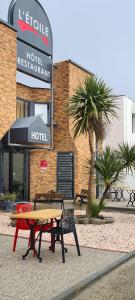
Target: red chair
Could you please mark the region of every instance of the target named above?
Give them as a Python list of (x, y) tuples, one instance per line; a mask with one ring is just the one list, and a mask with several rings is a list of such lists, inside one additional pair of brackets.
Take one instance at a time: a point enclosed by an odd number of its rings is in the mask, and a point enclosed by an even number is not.
[[(18, 235), (19, 230), (30, 230), (29, 226), (26, 220), (24, 219), (17, 219), (16, 224), (16, 230), (14, 238), (13, 247), (13, 251), (17, 250), (16, 249), (16, 246)], [(30, 203), (26, 204), (17, 204), (16, 207), (16, 212), (19, 213), (29, 212), (32, 211), (32, 204)], [(34, 231), (35, 229), (35, 233), (41, 230), (42, 229), (46, 230), (45, 231), (53, 227), (53, 221), (50, 222), (52, 223), (41, 225), (36, 225)], [(35, 222), (36, 221), (33, 220), (29, 221), (29, 223), (34, 224)], [(28, 245), (30, 243), (30, 239), (29, 237), (29, 241)]]

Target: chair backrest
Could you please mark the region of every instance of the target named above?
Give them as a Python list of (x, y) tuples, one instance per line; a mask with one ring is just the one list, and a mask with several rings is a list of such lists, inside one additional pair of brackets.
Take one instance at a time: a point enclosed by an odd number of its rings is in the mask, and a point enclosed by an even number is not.
[(35, 197), (37, 201), (40, 200), (50, 200), (50, 196), (51, 197), (49, 193), (41, 193), (39, 194), (35, 194)]
[[(19, 213), (29, 212), (32, 211), (32, 204), (30, 203), (26, 204), (17, 204), (16, 207), (16, 212)], [(29, 227), (26, 221), (27, 220), (21, 219), (17, 219), (16, 225), (19, 229), (24, 230), (29, 230)], [(32, 222), (33, 224), (33, 221)]]
[(27, 203), (23, 204), (17, 204), (16, 207), (16, 212), (19, 213), (32, 211), (32, 204), (30, 203), (25, 204)]
[(84, 189), (81, 189), (81, 193), (84, 194), (88, 195), (86, 194), (88, 194), (88, 190)]
[(55, 200), (64, 200), (64, 196), (63, 194), (52, 191), (50, 191), (47, 193), (35, 194), (35, 197), (37, 201), (39, 200), (43, 201), (42, 200), (44, 201), (45, 200), (50, 200), (48, 201)]
[(62, 217), (60, 222), (59, 225), (62, 229), (63, 233), (66, 233), (73, 232), (75, 228), (74, 210), (75, 209), (64, 209), (62, 213)]
[(64, 195), (61, 193), (54, 192), (50, 194), (52, 195), (51, 196), (52, 200), (64, 200)]

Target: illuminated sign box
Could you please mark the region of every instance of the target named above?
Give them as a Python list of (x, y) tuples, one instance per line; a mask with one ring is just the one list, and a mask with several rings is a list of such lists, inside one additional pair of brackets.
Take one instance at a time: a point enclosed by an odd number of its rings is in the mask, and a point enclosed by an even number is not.
[(25, 73), (28, 75), (44, 81), (51, 84), (52, 82), (52, 68), (53, 44), (52, 33), (50, 23), (46, 14), (43, 8), (40, 3), (36, 0), (12, 0), (9, 7), (8, 16), (8, 21), (17, 31), (17, 69), (21, 72)]
[(49, 57), (40, 52), (33, 48), (19, 41), (18, 40), (17, 49), (17, 69), (20, 71), (36, 78), (44, 81), (48, 83), (51, 83), (52, 79), (52, 59)]
[(43, 8), (40, 3), (36, 0), (13, 0), (10, 5), (9, 9), (8, 18), (9, 23), (14, 26), (14, 27), (17, 31), (17, 38), (22, 41), (23, 41), (31, 46), (32, 46), (47, 54), (48, 55), (52, 56), (53, 51), (53, 47), (52, 34), (50, 23), (46, 14)]
[(35, 116), (37, 117), (29, 117), (18, 119), (16, 120), (10, 129), (10, 142), (16, 144), (20, 143), (21, 144), (35, 143), (38, 144), (49, 144), (50, 142), (50, 131), (49, 129), (44, 123), (40, 116)]

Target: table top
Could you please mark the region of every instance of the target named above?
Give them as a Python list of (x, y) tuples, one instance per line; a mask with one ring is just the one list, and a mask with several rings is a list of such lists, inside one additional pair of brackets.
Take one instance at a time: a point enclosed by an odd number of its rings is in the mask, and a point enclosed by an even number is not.
[(120, 185), (117, 186), (113, 185), (112, 184), (112, 188), (117, 189), (124, 189), (128, 188), (128, 186)]
[(11, 215), (11, 218), (16, 219), (27, 219), (42, 220), (46, 219), (46, 220), (57, 217), (60, 217), (62, 213), (62, 210), (54, 209), (45, 209), (43, 210), (38, 210), (29, 212), (21, 213), (15, 213)]
[(128, 188), (127, 186), (126, 191), (135, 191), (135, 186), (134, 188), (130, 187)]

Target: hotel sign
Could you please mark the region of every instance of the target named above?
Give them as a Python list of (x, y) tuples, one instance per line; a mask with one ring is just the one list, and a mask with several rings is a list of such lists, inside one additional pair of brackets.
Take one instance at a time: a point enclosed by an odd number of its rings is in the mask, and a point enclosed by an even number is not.
[(40, 169), (42, 170), (46, 170), (48, 168), (48, 164), (47, 160), (43, 159), (41, 159), (40, 162)]
[(38, 141), (39, 142), (48, 143), (48, 141), (47, 134), (45, 133), (33, 131), (32, 132), (31, 130), (30, 135), (29, 141), (33, 141), (37, 142)]
[(36, 0), (12, 0), (9, 7), (8, 16), (8, 21), (17, 31), (17, 69), (21, 72), (25, 73), (38, 79), (44, 81), (48, 83), (52, 83), (52, 75), (51, 77), (52, 69), (53, 42), (51, 27), (47, 16), (43, 8), (40, 3)]
[(43, 8), (40, 3), (36, 0), (12, 0), (9, 8), (8, 19), (9, 23), (14, 26), (17, 31), (17, 35), (18, 39), (34, 47), (47, 54), (48, 55), (52, 56), (53, 52), (53, 46), (52, 33), (50, 23), (46, 14)]
[(10, 142), (16, 144), (27, 144), (31, 143), (38, 144), (50, 144), (50, 129), (45, 124), (40, 116), (35, 116), (37, 117), (32, 116), (34, 117), (28, 117), (16, 120), (10, 129)]
[(52, 74), (52, 62), (51, 58), (47, 56), (33, 48), (19, 41), (18, 40), (17, 49), (17, 69), (22, 72), (49, 83), (51, 83), (52, 79), (51, 72)]

